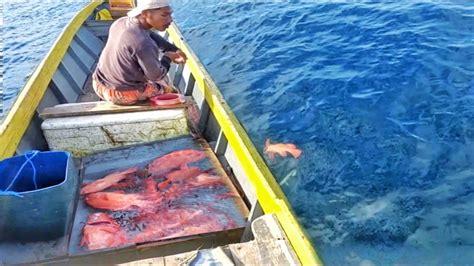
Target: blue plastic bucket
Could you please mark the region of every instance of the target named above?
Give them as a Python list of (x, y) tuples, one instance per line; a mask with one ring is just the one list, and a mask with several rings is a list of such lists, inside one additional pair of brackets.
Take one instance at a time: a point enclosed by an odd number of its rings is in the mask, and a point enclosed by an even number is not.
[(39, 152), (35, 151), (19, 156), (11, 157), (0, 162), (0, 241), (45, 241), (55, 239), (65, 235), (69, 224), (78, 184), (78, 172), (69, 153), (65, 152)]

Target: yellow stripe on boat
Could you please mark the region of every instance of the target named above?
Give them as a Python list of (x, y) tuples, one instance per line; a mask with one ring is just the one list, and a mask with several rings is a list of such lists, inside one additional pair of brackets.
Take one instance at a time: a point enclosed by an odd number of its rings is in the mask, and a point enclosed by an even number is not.
[(15, 154), (16, 149), (27, 129), (29, 124), (32, 119), (37, 107), (44, 95), (52, 78), (64, 56), (74, 36), (87, 18), (94, 10), (98, 6), (104, 1), (100, 0), (91, 2), (74, 17), (55, 42), (43, 60), (38, 66), (18, 96), (11, 109), (0, 127), (0, 161)]
[(276, 215), (292, 246), (300, 261), (304, 265), (321, 265), (322, 263), (312, 245), (308, 237), (296, 219), (283, 192), (248, 136), (246, 132), (223, 98), (218, 89), (205, 69), (199, 62), (196, 56), (189, 47), (187, 43), (182, 39), (181, 34), (177, 27), (173, 24), (168, 30), (171, 40), (182, 50), (188, 55), (188, 65), (208, 104), (220, 125), (230, 145), (233, 149), (243, 167), (246, 174), (250, 179), (256, 190), (257, 197), (264, 212), (268, 214), (272, 213)]

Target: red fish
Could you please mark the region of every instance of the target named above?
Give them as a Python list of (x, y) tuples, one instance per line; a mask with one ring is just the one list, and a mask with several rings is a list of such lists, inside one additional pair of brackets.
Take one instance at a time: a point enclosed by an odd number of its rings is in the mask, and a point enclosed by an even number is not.
[(126, 170), (118, 172), (115, 172), (106, 176), (103, 178), (95, 181), (87, 185), (81, 189), (80, 194), (82, 195), (101, 191), (112, 186), (113, 185), (119, 182), (128, 177), (132, 174), (136, 173), (138, 169), (137, 167), (133, 167)]
[(166, 179), (172, 181), (172, 182), (176, 182), (196, 177), (203, 172), (200, 168), (196, 167), (190, 167), (192, 168), (187, 168), (174, 171), (166, 175)]
[[(237, 226), (231, 217), (227, 214), (221, 211), (206, 205), (202, 205), (197, 208), (199, 209), (191, 211), (184, 209), (178, 210), (181, 214), (180, 218), (183, 224), (176, 228), (170, 228), (165, 236), (160, 239), (165, 239), (181, 237), (212, 232), (221, 231), (225, 229), (236, 228)], [(227, 223), (228, 226), (225, 226), (223, 222)], [(224, 217), (223, 221), (219, 220)], [(173, 215), (177, 215), (174, 212)]]
[(141, 209), (148, 209), (152, 208), (159, 203), (159, 199), (152, 200), (148, 199), (143, 195), (137, 194), (126, 194), (122, 192), (97, 192), (87, 195), (85, 198), (86, 203), (91, 206), (98, 209), (104, 209), (116, 211), (123, 210), (130, 210), (136, 208)]
[(178, 208), (174, 209), (163, 209), (156, 213), (142, 216), (136, 221), (144, 224), (145, 230), (134, 237), (132, 242), (139, 243), (148, 242), (163, 239), (173, 238), (217, 231), (224, 229), (223, 227), (216, 217), (211, 213), (206, 214), (203, 210), (199, 210), (186, 208)]
[(206, 158), (205, 152), (196, 150), (189, 149), (187, 150), (183, 150), (172, 152), (156, 159), (148, 165), (148, 172), (154, 176), (159, 176), (167, 173), (178, 168), (183, 168), (181, 169), (187, 168), (187, 164), (190, 163), (200, 161)]
[(270, 139), (265, 140), (265, 146), (264, 151), (269, 157), (269, 158), (273, 160), (274, 159), (276, 154), (281, 155), (279, 156), (285, 157), (289, 154), (293, 156), (293, 157), (298, 159), (302, 152), (301, 150), (297, 148), (294, 144), (284, 143), (271, 144)]
[(144, 189), (144, 193), (147, 198), (155, 198), (160, 196), (157, 187), (157, 183), (154, 179), (153, 177), (149, 177), (144, 181), (145, 185)]
[(225, 192), (215, 195), (215, 198), (219, 200), (223, 200), (231, 198), (236, 198), (240, 197), (236, 194), (232, 192)]
[(143, 224), (145, 229), (134, 237), (132, 241), (136, 243), (140, 243), (152, 241), (160, 239), (172, 231), (179, 229), (185, 221), (182, 220), (183, 217), (179, 217), (180, 213), (175, 210), (171, 213), (179, 215), (172, 217), (174, 216), (170, 213), (170, 209), (163, 209), (155, 213), (150, 213), (146, 215), (139, 216), (134, 222)]
[(216, 175), (212, 175), (207, 173), (202, 173), (196, 177), (187, 181), (187, 184), (193, 187), (206, 187), (219, 185), (223, 185), (223, 181), (221, 177)]
[(158, 188), (161, 190), (163, 190), (168, 187), (170, 186), (168, 185), (173, 184), (170, 182), (172, 181), (167, 180), (163, 181), (158, 184)]
[(202, 173), (196, 177), (187, 179), (181, 183), (177, 184), (172, 182), (170, 186), (163, 187), (162, 192), (162, 202), (168, 202), (176, 200), (194, 190), (202, 188), (207, 188), (216, 186), (220, 186), (224, 185), (222, 178), (218, 176), (205, 173)]
[(117, 183), (110, 186), (109, 188), (112, 189), (117, 189), (121, 190), (124, 189), (138, 187), (140, 178), (139, 180), (137, 177), (133, 176), (129, 177), (128, 177), (121, 181)]
[(89, 215), (88, 220), (86, 224), (83, 229), (83, 236), (80, 245), (82, 246), (86, 246), (87, 249), (92, 250), (100, 249), (105, 248), (109, 248), (123, 245), (128, 242), (127, 235), (115, 221), (108, 214), (104, 213), (96, 213)]

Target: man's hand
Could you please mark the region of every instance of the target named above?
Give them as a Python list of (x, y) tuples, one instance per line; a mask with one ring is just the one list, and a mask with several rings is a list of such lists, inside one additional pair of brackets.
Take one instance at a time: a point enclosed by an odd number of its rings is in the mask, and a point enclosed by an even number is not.
[(181, 50), (179, 49), (175, 52), (180, 56), (180, 60), (182, 64), (186, 63), (187, 59), (187, 58), (186, 54)]
[(163, 90), (163, 93), (175, 93), (177, 92), (172, 86), (168, 85), (166, 81), (165, 80), (161, 80), (156, 82), (159, 84), (160, 84)]
[(186, 54), (182, 51), (178, 49), (176, 52), (171, 52), (169, 51), (164, 53), (165, 56), (169, 57), (172, 61), (174, 63), (178, 64), (182, 64), (186, 63), (187, 59), (187, 58)]

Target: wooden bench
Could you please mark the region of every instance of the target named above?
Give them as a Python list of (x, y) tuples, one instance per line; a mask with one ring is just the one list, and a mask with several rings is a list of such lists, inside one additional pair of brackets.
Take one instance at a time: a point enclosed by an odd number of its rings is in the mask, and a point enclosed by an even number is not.
[(66, 117), (104, 114), (123, 113), (134, 112), (149, 111), (160, 110), (173, 109), (186, 108), (190, 102), (189, 98), (187, 98), (185, 103), (177, 105), (165, 107), (163, 106), (153, 106), (148, 103), (144, 103), (131, 106), (123, 106), (115, 105), (111, 103), (103, 101), (91, 102), (87, 102), (64, 104), (57, 105), (52, 107), (48, 107), (42, 110), (40, 117), (44, 119), (51, 118)]

